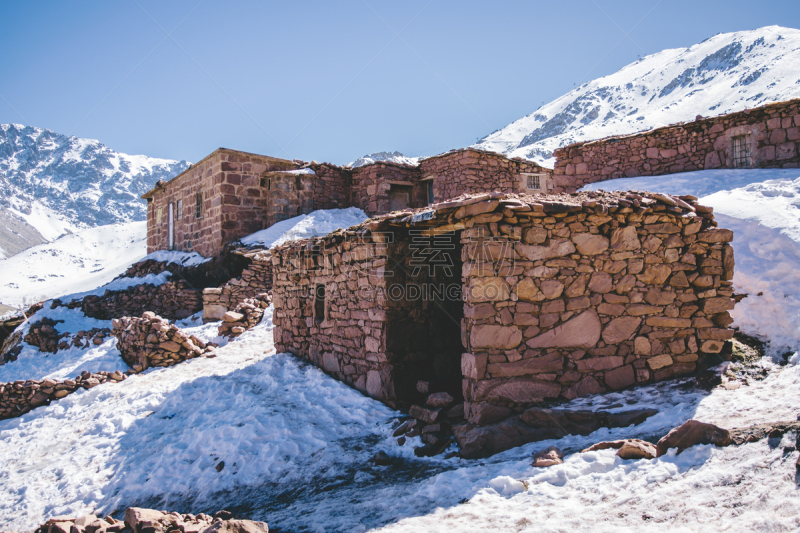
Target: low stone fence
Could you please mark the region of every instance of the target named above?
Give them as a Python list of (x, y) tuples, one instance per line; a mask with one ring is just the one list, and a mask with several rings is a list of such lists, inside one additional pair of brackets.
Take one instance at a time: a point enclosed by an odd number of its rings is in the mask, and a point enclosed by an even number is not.
[(151, 311), (172, 319), (180, 319), (188, 317), (202, 309), (202, 291), (194, 288), (184, 281), (168, 282), (158, 286), (147, 284), (137, 285), (122, 291), (107, 291), (101, 296), (92, 295), (63, 304), (59, 300), (55, 300), (53, 306), (64, 305), (71, 309), (80, 308), (86, 316), (102, 320), (106, 320), (118, 317), (138, 315), (146, 311)]
[(189, 359), (202, 356), (209, 356), (215, 345), (205, 343), (193, 335), (187, 334), (176, 326), (152, 312), (144, 312), (141, 318), (133, 317), (125, 317), (112, 320), (112, 334), (119, 339), (118, 346), (123, 359), (135, 372), (140, 372), (150, 367), (168, 367)]
[(800, 98), (710, 118), (699, 118), (695, 121), (668, 126), (641, 133), (573, 144), (556, 150), (557, 161), (554, 171), (555, 182), (562, 189), (574, 191), (586, 184), (623, 177), (652, 176), (688, 171), (721, 168), (797, 168), (800, 163)]
[(271, 304), (271, 296), (267, 293), (262, 293), (253, 298), (248, 298), (236, 306), (235, 309), (224, 314), (222, 318), (222, 322), (218, 329), (218, 334), (222, 336), (235, 337), (259, 324), (264, 314), (265, 309)]
[(31, 324), (28, 332), (23, 339), (27, 344), (38, 347), (40, 351), (52, 353), (70, 348), (70, 346), (85, 348), (102, 344), (110, 334), (110, 328), (95, 328), (79, 331), (75, 334), (68, 332), (59, 333), (55, 327), (64, 320), (55, 320), (45, 317), (40, 320)]
[(203, 513), (194, 515), (140, 508), (128, 508), (125, 512), (125, 521), (117, 520), (110, 516), (100, 518), (93, 514), (83, 516), (79, 518), (64, 516), (55, 517), (48, 520), (32, 533), (120, 533), (124, 531), (134, 533), (268, 533), (268, 525), (263, 522), (233, 519), (229, 511), (218, 511), (213, 517)]
[(206, 322), (220, 320), (226, 312), (233, 309), (247, 298), (253, 298), (262, 293), (271, 291), (273, 282), (272, 265), (269, 252), (261, 252), (253, 255), (251, 264), (243, 270), (241, 276), (231, 280), (221, 287), (204, 289), (202, 294), (203, 302), (203, 317)]
[(0, 419), (5, 419), (21, 416), (36, 407), (49, 404), (53, 400), (62, 398), (79, 389), (88, 389), (103, 383), (123, 381), (127, 376), (120, 371), (110, 372), (101, 371), (94, 373), (84, 372), (78, 377), (61, 381), (49, 379), (39, 380), (16, 381), (11, 383), (0, 384)]

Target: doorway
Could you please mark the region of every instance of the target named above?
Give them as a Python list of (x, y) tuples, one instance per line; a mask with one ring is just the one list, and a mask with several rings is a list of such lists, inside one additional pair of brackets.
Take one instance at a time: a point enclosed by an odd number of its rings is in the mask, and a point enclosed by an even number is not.
[(168, 203), (168, 249), (173, 251), (174, 247), (174, 203)]

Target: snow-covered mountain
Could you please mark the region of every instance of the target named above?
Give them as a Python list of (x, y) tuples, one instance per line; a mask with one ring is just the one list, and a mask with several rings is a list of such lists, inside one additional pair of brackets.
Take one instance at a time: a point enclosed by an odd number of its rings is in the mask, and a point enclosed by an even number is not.
[(0, 258), (7, 257), (27, 248), (82, 229), (123, 222), (146, 220), (146, 203), (139, 197), (161, 179), (167, 180), (189, 167), (188, 162), (153, 158), (116, 152), (98, 141), (59, 134), (50, 130), (13, 124), (2, 124), (0, 128)]
[(800, 97), (800, 30), (776, 26), (770, 26), (750, 31), (719, 34), (688, 48), (669, 49), (644, 57), (613, 74), (588, 82), (530, 114), (487, 136), (476, 143), (475, 147), (533, 160), (550, 167), (554, 165), (553, 149), (575, 142), (632, 133), (678, 122), (693, 120), (697, 115), (712, 116)]
[(347, 164), (348, 167), (354, 168), (374, 163), (380, 161), (385, 161), (398, 163), (415, 166), (417, 165), (420, 158), (416, 157), (408, 157), (399, 152), (378, 152), (363, 156), (354, 161)]

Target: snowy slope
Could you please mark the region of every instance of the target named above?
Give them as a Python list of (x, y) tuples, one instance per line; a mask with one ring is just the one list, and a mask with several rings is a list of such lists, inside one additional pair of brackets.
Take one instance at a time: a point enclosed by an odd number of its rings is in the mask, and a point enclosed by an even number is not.
[(800, 97), (800, 30), (774, 26), (754, 30), (716, 35), (690, 48), (669, 49), (644, 57), (613, 74), (588, 82), (522, 118), (480, 140), (474, 147), (503, 153), (509, 156), (529, 158), (552, 168), (554, 164), (553, 149), (575, 142), (632, 133), (678, 122), (694, 120), (697, 115), (711, 116)]
[(146, 221), (106, 225), (82, 230), (73, 234), (66, 235), (52, 242), (33, 247), (5, 260), (0, 260), (0, 302), (12, 306), (29, 304), (102, 285), (110, 281), (146, 255)]
[(396, 151), (394, 152), (378, 152), (363, 156), (354, 161), (350, 162), (346, 166), (354, 168), (374, 163), (380, 161), (385, 161), (399, 163), (414, 166), (418, 165), (419, 157), (411, 157), (405, 156), (401, 153)]
[(690, 194), (700, 197), (700, 203), (714, 208), (715, 217), (720, 226), (734, 230), (735, 273), (733, 282), (737, 292), (750, 294), (732, 312), (735, 322), (744, 332), (770, 340), (773, 354), (800, 350), (800, 170), (742, 169), (738, 170), (709, 170), (654, 177), (628, 178), (616, 179), (588, 185), (585, 190), (627, 190), (634, 189), (658, 191), (674, 194)]
[[(51, 241), (62, 235), (82, 229), (115, 223), (144, 220), (146, 216), (146, 205), (139, 197), (161, 179), (168, 180), (189, 167), (187, 162), (152, 158), (140, 155), (129, 155), (117, 152), (94, 140), (62, 135), (50, 130), (13, 124), (1, 124), (0, 129), (0, 210), (14, 214), (40, 234), (44, 240)], [(0, 223), (0, 247), (3, 247), (3, 236), (13, 232)], [(7, 250), (5, 256), (13, 255)]]

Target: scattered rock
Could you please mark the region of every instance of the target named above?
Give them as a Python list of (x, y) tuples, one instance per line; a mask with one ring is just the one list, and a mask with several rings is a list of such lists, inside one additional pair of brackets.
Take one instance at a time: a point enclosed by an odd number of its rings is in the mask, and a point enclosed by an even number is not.
[(392, 459), (389, 455), (382, 451), (378, 451), (373, 457), (373, 461), (376, 465), (381, 466), (387, 466), (392, 464)]
[(446, 392), (439, 392), (430, 395), (427, 400), (426, 404), (434, 408), (446, 408), (452, 405), (455, 401), (453, 397)]
[(649, 442), (637, 439), (630, 439), (624, 441), (622, 446), (617, 451), (616, 455), (623, 459), (651, 459), (657, 457), (657, 450), (655, 445)]
[(680, 426), (672, 430), (665, 436), (660, 439), (657, 444), (657, 456), (661, 456), (667, 453), (668, 449), (673, 448), (678, 448), (678, 453), (689, 447), (700, 444), (712, 444), (719, 447), (727, 446), (732, 443), (731, 433), (727, 430), (714, 425), (693, 420), (690, 420)]
[(564, 453), (558, 448), (551, 446), (534, 454), (533, 459), (532, 466), (537, 467), (546, 467), (564, 463), (563, 462)]

